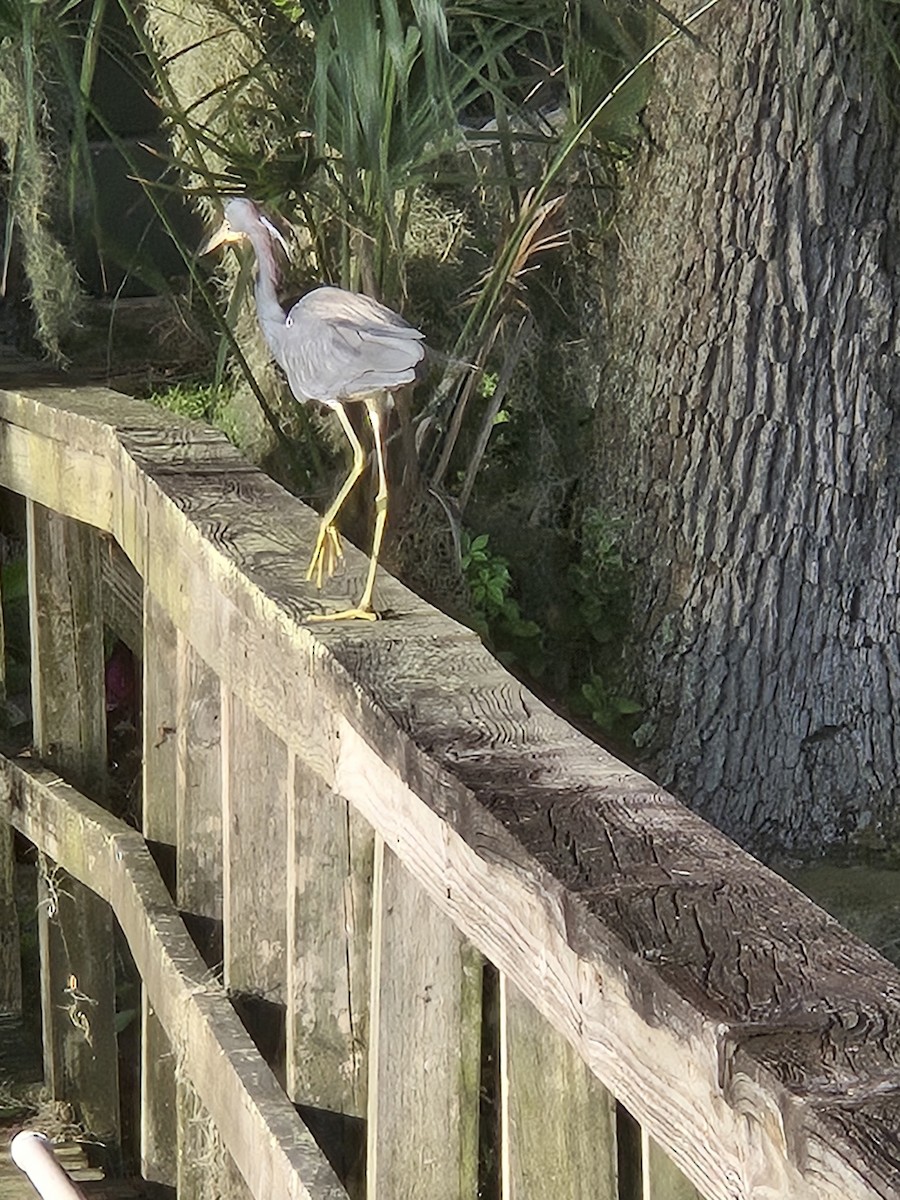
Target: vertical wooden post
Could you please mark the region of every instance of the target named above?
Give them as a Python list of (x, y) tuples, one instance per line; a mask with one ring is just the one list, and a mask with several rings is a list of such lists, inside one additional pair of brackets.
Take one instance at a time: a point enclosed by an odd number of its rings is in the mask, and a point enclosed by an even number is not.
[(150, 591), (145, 589), (144, 600), (142, 735), (143, 757), (142, 764), (143, 832), (146, 839), (172, 846), (173, 853), (177, 842), (178, 650), (177, 631)]
[(106, 727), (104, 674), (104, 638), (98, 536), (96, 530), (27, 501), (28, 579), (32, 658), (32, 698), (35, 744), (43, 761), (56, 768), (89, 797), (102, 802), (106, 788)]
[(330, 790), (302, 760), (293, 758), (290, 776), (294, 781), (288, 809), (287, 1092), (299, 1106), (351, 1196), (363, 1196), (365, 1183), (365, 1142), (363, 1124), (366, 1114), (370, 947), (374, 832), (346, 801)]
[[(34, 740), (39, 756), (92, 798), (103, 801), (106, 775), (106, 733), (102, 610), (97, 532), (28, 500), (27, 507), (28, 575), (31, 637)], [(104, 1140), (119, 1143), (119, 1119), (112, 914), (107, 905), (75, 881), (48, 869), (43, 877), (40, 928), (42, 960), (42, 1003), (46, 1081), (54, 1097), (72, 1101), (85, 1126)]]
[(177, 640), (176, 786), (177, 792), (177, 905), (184, 911), (210, 921), (222, 921), (222, 840), (220, 690), (218, 678), (179, 633)]
[[(22, 985), (19, 925), (15, 894), (15, 868), (13, 835), (12, 828), (0, 820), (0, 1013), (20, 1013), (22, 1006)], [(0, 588), (0, 703), (6, 700), (6, 675), (5, 630), (3, 621), (2, 592)]]
[[(149, 590), (145, 589), (143, 611), (143, 683), (142, 728), (143, 764), (142, 788), (144, 837), (167, 849), (174, 866), (177, 831), (177, 637), (174, 627)], [(177, 1183), (177, 1107), (175, 1061), (170, 1043), (150, 1004), (146, 990), (142, 988), (141, 1087), (141, 1166), (144, 1179), (174, 1187)]]
[(703, 1200), (702, 1195), (663, 1151), (646, 1130), (642, 1129), (642, 1167), (643, 1189), (642, 1200)]
[[(177, 903), (188, 918), (202, 921), (207, 938), (223, 918), (221, 702), (219, 679), (179, 632), (176, 653), (176, 761)], [(219, 1188), (219, 1166), (229, 1161), (220, 1137), (188, 1080), (176, 1078), (177, 1132), (177, 1193), (180, 1200), (204, 1200), (208, 1197), (231, 1200), (231, 1192)], [(203, 948), (208, 956), (212, 948), (208, 943)]]
[(0, 1014), (20, 1014), (22, 1010), (22, 983), (19, 926), (15, 895), (15, 866), (12, 827), (0, 820)]
[(477, 1119), (480, 1076), (481, 958), (433, 904), (378, 837), (374, 856), (372, 992), (369, 1067), (367, 1184), (369, 1200), (390, 1196), (394, 1200), (473, 1200), (477, 1193), (478, 1157)]
[(540, 1015), (505, 975), (500, 975), (501, 1193), (504, 1200), (610, 1200), (617, 1198), (616, 1167), (615, 1104), (611, 1095), (596, 1079), (568, 1043)]
[(285, 1036), (284, 1013), (286, 973), (287, 777), (288, 749), (231, 692), (222, 693), (223, 780), (223, 895), (225, 983), (248, 1029), (282, 1085), (285, 1081)]
[[(0, 1014), (20, 1014), (22, 1005), (22, 987), (19, 926), (15, 894), (15, 871), (14, 848), (12, 828), (0, 820)], [(0, 587), (0, 703), (6, 700), (6, 676), (5, 631), (3, 620), (2, 591)]]

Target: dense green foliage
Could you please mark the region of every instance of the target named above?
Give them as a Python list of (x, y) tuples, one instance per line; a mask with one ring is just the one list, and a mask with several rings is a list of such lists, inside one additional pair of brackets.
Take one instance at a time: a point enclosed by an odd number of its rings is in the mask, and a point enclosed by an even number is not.
[[(92, 195), (87, 130), (109, 131), (91, 95), (99, 42), (115, 8), (118, 32), (104, 50), (123, 60), (122, 28), (129, 32), (168, 133), (171, 156), (147, 191), (163, 222), (167, 190), (187, 192), (212, 216), (226, 194), (245, 193), (264, 203), (291, 239), (294, 286), (321, 279), (378, 294), (427, 330), (437, 365), (418, 392), (412, 438), (397, 439), (397, 453), (415, 444), (418, 462), (394, 463), (397, 475), (419, 480), (409, 505), (419, 529), (397, 531), (399, 567), (416, 564), (415, 584), (440, 603), (447, 593), (447, 561), (431, 552), (447, 529), (459, 550), (456, 573), (465, 586), (469, 616), (502, 657), (562, 695), (572, 708), (619, 734), (638, 705), (615, 690), (616, 655), (627, 619), (627, 535), (588, 504), (546, 499), (571, 490), (579, 452), (578, 381), (570, 352), (580, 303), (572, 282), (571, 239), (603, 239), (618, 168), (638, 143), (653, 57), (717, 2), (707, 0), (681, 25), (653, 0), (504, 0), (490, 5), (450, 0), (315, 0), (246, 5), (240, 0), (190, 0), (175, 13), (152, 0), (139, 9), (129, 1), (9, 0), (3, 33), (6, 50), (25, 48), (21, 77), (9, 87), (26, 102), (15, 147), (7, 146), (7, 247), (15, 230), (33, 248), (41, 230), (63, 246), (73, 197)], [(281, 475), (310, 498), (329, 493), (333, 452), (320, 417), (279, 400), (277, 381), (264, 365), (250, 308), (250, 262), (228, 260), (224, 284), (226, 314), (188, 245), (181, 246), (196, 293), (222, 331), (223, 353), (250, 384), (282, 446)], [(531, 458), (546, 472), (539, 504), (559, 548), (557, 568), (520, 597), (516, 584), (529, 550), (515, 550), (499, 522), (476, 538), (465, 534), (492, 509), (514, 523), (524, 497), (523, 464)], [(60, 353), (60, 329), (77, 293), (73, 271), (36, 248), (25, 253), (40, 336), (51, 353)], [(177, 411), (217, 421), (247, 445), (240, 390), (177, 390), (162, 401)], [(71, 280), (72, 296), (53, 307), (38, 261), (58, 285)], [(66, 185), (53, 197), (49, 176), (58, 155)], [(127, 145), (120, 144), (130, 174), (141, 174)], [(28, 185), (28, 155), (42, 182)], [(546, 598), (552, 579), (559, 603)]]

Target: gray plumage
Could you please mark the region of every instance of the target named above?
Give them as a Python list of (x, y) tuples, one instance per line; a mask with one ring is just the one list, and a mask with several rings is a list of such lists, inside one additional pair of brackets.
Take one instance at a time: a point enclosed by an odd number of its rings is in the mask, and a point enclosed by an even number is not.
[(358, 605), (326, 616), (313, 613), (309, 619), (374, 619), (373, 594), (379, 554), (387, 518), (388, 487), (382, 411), (395, 390), (413, 382), (425, 352), (423, 334), (385, 306), (367, 296), (327, 285), (312, 290), (285, 313), (277, 295), (278, 267), (273, 245), (277, 241), (287, 248), (279, 231), (248, 198), (234, 198), (225, 205), (225, 222), (204, 246), (204, 253), (222, 244), (249, 240), (258, 258), (255, 292), (259, 324), (275, 361), (283, 368), (294, 396), (299, 400), (318, 400), (335, 410), (352, 450), (352, 466), (335, 498), (322, 517), (306, 577), (321, 586), (324, 577), (331, 575), (343, 553), (336, 518), (365, 467), (365, 453), (345, 407), (351, 400), (363, 402), (373, 434), (378, 482), (371, 556), (365, 585)]
[(389, 393), (413, 381), (424, 354), (424, 335), (387, 307), (365, 295), (330, 286), (319, 287), (303, 296), (286, 315), (277, 297), (278, 270), (272, 244), (281, 237), (251, 201), (239, 197), (225, 205), (225, 219), (232, 230), (249, 238), (258, 259), (256, 298), (260, 326), (273, 356), (285, 373), (294, 396), (301, 400), (317, 400), (331, 406), (382, 390)]

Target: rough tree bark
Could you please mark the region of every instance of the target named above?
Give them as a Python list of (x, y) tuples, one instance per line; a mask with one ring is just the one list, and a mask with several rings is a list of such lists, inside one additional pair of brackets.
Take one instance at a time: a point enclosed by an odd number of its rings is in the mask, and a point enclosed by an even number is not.
[(783, 5), (773, 0), (724, 1), (698, 29), (707, 52), (681, 42), (662, 62), (647, 119), (652, 140), (619, 226), (623, 239), (613, 297), (610, 361), (596, 416), (596, 489), (628, 517), (635, 568), (634, 686), (642, 691), (647, 717), (637, 736), (653, 774), (719, 826), (753, 848), (812, 847), (844, 837), (898, 834), (896, 799), (900, 785), (900, 640), (897, 633), (900, 441), (897, 309), (900, 298), (900, 143), (896, 123), (881, 115), (854, 30), (854, 4), (824, 0), (791, 30), (781, 31)]

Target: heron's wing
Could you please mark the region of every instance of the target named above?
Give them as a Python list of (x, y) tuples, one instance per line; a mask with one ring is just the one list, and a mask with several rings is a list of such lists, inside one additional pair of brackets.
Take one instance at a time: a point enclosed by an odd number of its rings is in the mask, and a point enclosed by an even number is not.
[(412, 327), (397, 313), (369, 296), (335, 287), (323, 286), (310, 291), (296, 303), (291, 311), (292, 318), (300, 313), (329, 322), (347, 322), (359, 327), (384, 328), (407, 337), (421, 339), (425, 335)]
[(333, 288), (320, 288), (302, 298), (292, 309), (280, 333), (277, 357), (296, 396), (331, 402), (378, 390), (393, 390), (413, 380), (419, 363), (424, 355), (423, 335), (386, 307), (367, 297)]

